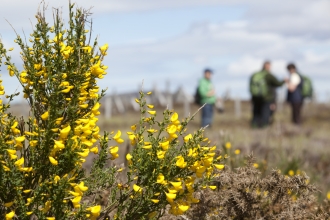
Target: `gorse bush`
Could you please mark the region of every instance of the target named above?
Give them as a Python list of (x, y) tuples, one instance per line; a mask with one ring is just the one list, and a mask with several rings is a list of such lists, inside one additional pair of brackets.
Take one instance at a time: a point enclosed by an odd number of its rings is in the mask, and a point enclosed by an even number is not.
[[(4, 45), (0, 41), (0, 64), (6, 65), (10, 76), (15, 76), (22, 85), (24, 96), (30, 107), (30, 116), (26, 119), (14, 117), (10, 112), (10, 103), (18, 93), (2, 97), (7, 99), (7, 104), (3, 104), (1, 98), (0, 119), (0, 219), (46, 219), (50, 220), (57, 219), (144, 219), (159, 218), (167, 212), (176, 215), (181, 215), (189, 209), (192, 203), (199, 202), (194, 196), (195, 190), (216, 187), (211, 185), (214, 169), (222, 170), (221, 157), (215, 158), (215, 146), (209, 146), (209, 141), (203, 135), (202, 129), (193, 133), (186, 133), (187, 124), (193, 117), (188, 118), (180, 121), (177, 113), (167, 109), (163, 113), (163, 120), (157, 121), (153, 106), (146, 103), (145, 94), (141, 91), (140, 98), (135, 101), (140, 105), (141, 118), (132, 128), (125, 138), (120, 131), (100, 134), (100, 130), (97, 124), (101, 99), (106, 92), (97, 86), (97, 80), (102, 79), (108, 67), (103, 64), (103, 60), (107, 53), (108, 45), (99, 46), (97, 40), (92, 40), (87, 27), (90, 12), (70, 5), (68, 26), (66, 27), (57, 10), (54, 10), (54, 23), (51, 27), (45, 20), (45, 10), (36, 13), (37, 22), (28, 42), (17, 35), (15, 42), (20, 46), (23, 65), (22, 71), (12, 61)], [(134, 150), (125, 156), (128, 162), (126, 181), (121, 181), (116, 176), (124, 170), (115, 166), (107, 166), (109, 160), (114, 160), (119, 157), (119, 148), (125, 143), (127, 138)], [(89, 174), (81, 167), (87, 156), (92, 153), (97, 155)], [(97, 196), (108, 191), (101, 206)], [(0, 94), (5, 95), (4, 86), (0, 85)]]
[(199, 193), (200, 203), (194, 206), (187, 215), (192, 219), (327, 219), (329, 215), (325, 212), (323, 207), (318, 204), (314, 195), (317, 190), (315, 186), (309, 184), (309, 179), (304, 173), (290, 177), (283, 175), (277, 170), (273, 170), (269, 175), (262, 177), (261, 173), (255, 168), (252, 156), (247, 159), (247, 165), (233, 170), (227, 169), (218, 174), (214, 180), (214, 184), (218, 187), (216, 192), (207, 191)]

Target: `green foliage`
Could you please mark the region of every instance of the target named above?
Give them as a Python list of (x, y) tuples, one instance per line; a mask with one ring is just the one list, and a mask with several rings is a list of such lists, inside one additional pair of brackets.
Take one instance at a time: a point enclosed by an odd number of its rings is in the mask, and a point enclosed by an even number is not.
[[(213, 159), (215, 147), (210, 147), (207, 139), (203, 137), (203, 129), (191, 134), (185, 134), (187, 125), (191, 118), (180, 121), (177, 113), (167, 110), (163, 113), (164, 117), (162, 121), (155, 121), (156, 111), (150, 110), (154, 107), (147, 104), (144, 93), (140, 92), (140, 98), (136, 100), (140, 105), (141, 118), (138, 124), (131, 127), (132, 131), (127, 133), (134, 150), (126, 156), (128, 162), (127, 175), (122, 181), (117, 177), (124, 169), (106, 165), (111, 161), (119, 157), (119, 146), (125, 143), (120, 130), (116, 134), (105, 132), (102, 137), (97, 124), (101, 99), (106, 91), (100, 91), (96, 81), (104, 77), (107, 67), (102, 63), (108, 48), (108, 44), (98, 47), (97, 39), (91, 42), (84, 27), (88, 22), (89, 12), (69, 4), (69, 26), (66, 28), (59, 15), (58, 10), (54, 10), (54, 24), (51, 28), (45, 19), (43, 10), (36, 15), (37, 22), (28, 44), (18, 34), (15, 42), (20, 46), (23, 65), (22, 71), (12, 62), (8, 52), (0, 41), (0, 59), (4, 59), (10, 76), (15, 76), (22, 85), (24, 96), (30, 106), (30, 117), (24, 120), (7, 113), (11, 105), (0, 103), (0, 218), (8, 220), (13, 219), (21, 220), (34, 218), (41, 219), (105, 219), (109, 217), (116, 219), (139, 219), (158, 218), (164, 214), (168, 204), (173, 215), (180, 215), (187, 211), (192, 203), (198, 202), (193, 195), (196, 190), (207, 187), (211, 180), (214, 168), (223, 169), (224, 165), (218, 164), (222, 158)], [(86, 173), (82, 166), (90, 152), (96, 155), (90, 173)], [(14, 99), (15, 94), (7, 97), (9, 103)], [(5, 91), (1, 85), (0, 95), (4, 95)]]

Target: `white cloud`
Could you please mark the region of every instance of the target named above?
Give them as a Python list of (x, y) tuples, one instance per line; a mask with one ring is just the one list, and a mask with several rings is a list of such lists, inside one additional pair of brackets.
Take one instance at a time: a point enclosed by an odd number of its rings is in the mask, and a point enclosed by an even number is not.
[(319, 54), (312, 51), (307, 51), (305, 52), (304, 53), (304, 58), (306, 62), (314, 64), (319, 64), (326, 61), (327, 60), (329, 60), (330, 56), (330, 54)]

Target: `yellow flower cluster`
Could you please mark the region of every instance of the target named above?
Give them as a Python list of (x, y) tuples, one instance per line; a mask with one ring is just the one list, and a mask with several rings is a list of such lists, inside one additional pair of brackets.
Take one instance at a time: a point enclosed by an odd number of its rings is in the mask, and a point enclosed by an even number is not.
[[(55, 200), (63, 200), (63, 204), (56, 204), (57, 209), (65, 216), (84, 216), (91, 219), (97, 219), (101, 213), (102, 207), (94, 204), (82, 205), (81, 203), (84, 193), (89, 190), (81, 178), (82, 165), (90, 153), (98, 154), (100, 147), (107, 145), (107, 136), (101, 138), (100, 129), (97, 125), (100, 105), (99, 99), (104, 95), (97, 85), (97, 78), (103, 78), (107, 68), (102, 62), (108, 48), (108, 43), (100, 47), (98, 52), (94, 52), (97, 42), (92, 46), (87, 44), (85, 33), (74, 32), (85, 25), (78, 18), (84, 17), (83, 13), (78, 10), (74, 13), (69, 12), (72, 19), (68, 30), (62, 29), (63, 25), (59, 19), (55, 19), (54, 26), (50, 28), (41, 15), (36, 15), (38, 22), (29, 41), (33, 44), (29, 45), (18, 36), (15, 41), (22, 49), (23, 70), (19, 71), (7, 55), (0, 41), (0, 58), (5, 57), (8, 71), (10, 76), (16, 76), (23, 87), (24, 96), (29, 102), (31, 109), (31, 117), (26, 121), (20, 121), (11, 115), (4, 113), (9, 105), (3, 105), (0, 98), (0, 129), (2, 134), (0, 138), (0, 188), (8, 188), (8, 192), (4, 193), (0, 200), (6, 204), (4, 209), (0, 203), (0, 209), (8, 213), (3, 217), (0, 213), (0, 218), (10, 219), (15, 218), (22, 219), (34, 214), (41, 219), (58, 219), (59, 214), (49, 217), (48, 213), (54, 213)], [(0, 80), (0, 95), (6, 94)], [(73, 210), (66, 203), (70, 200), (73, 205)], [(56, 34), (52, 39), (48, 31)], [(118, 143), (124, 140), (113, 137)]]
[[(212, 189), (217, 188), (214, 186), (208, 186), (207, 180), (211, 180), (214, 169), (223, 170), (224, 164), (219, 164), (221, 157), (215, 158), (216, 146), (208, 147), (209, 142), (207, 138), (203, 138), (202, 131), (192, 134), (183, 135), (185, 132), (185, 121), (180, 122), (178, 113), (172, 112), (168, 110), (164, 112), (165, 117), (163, 122), (155, 122), (156, 110), (145, 110), (150, 116), (142, 118), (140, 126), (140, 130), (138, 130), (136, 125), (131, 126), (132, 131), (127, 133), (131, 144), (136, 147), (132, 154), (127, 154), (126, 157), (130, 168), (133, 172), (133, 175), (139, 176), (145, 170), (154, 170), (151, 174), (151, 183), (153, 178), (157, 184), (153, 189), (152, 193), (144, 193), (144, 189), (139, 183), (139, 178), (133, 188), (133, 192), (141, 192), (152, 196), (148, 198), (150, 202), (157, 205), (164, 204), (170, 204), (171, 208), (170, 213), (174, 215), (181, 215), (189, 209), (192, 203), (197, 203), (198, 199), (194, 198), (194, 192), (202, 184), (204, 188), (208, 187)], [(142, 98), (135, 100), (143, 108), (153, 109), (153, 105), (147, 105)], [(145, 130), (148, 134), (148, 141), (143, 134)], [(151, 212), (149, 216), (156, 216), (157, 212)], [(133, 199), (140, 198), (136, 194)], [(161, 125), (155, 128), (154, 124)], [(145, 122), (149, 127), (144, 124)]]

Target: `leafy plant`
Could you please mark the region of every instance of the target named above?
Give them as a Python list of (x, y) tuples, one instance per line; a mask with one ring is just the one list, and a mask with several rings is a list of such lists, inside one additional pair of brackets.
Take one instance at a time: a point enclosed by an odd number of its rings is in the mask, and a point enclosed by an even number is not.
[[(135, 150), (126, 155), (128, 164), (126, 181), (122, 182), (116, 176), (124, 170), (115, 166), (106, 167), (107, 160), (114, 160), (119, 157), (119, 148), (125, 142), (119, 129), (116, 134), (105, 132), (101, 135), (97, 124), (101, 98), (106, 94), (104, 90), (100, 91), (96, 81), (103, 78), (108, 67), (102, 63), (107, 53), (108, 44), (99, 47), (96, 38), (93, 42), (85, 27), (89, 22), (90, 12), (70, 4), (68, 27), (65, 27), (58, 10), (54, 10), (54, 23), (51, 27), (46, 21), (44, 11), (37, 12), (37, 22), (28, 43), (18, 35), (15, 41), (20, 46), (23, 65), (22, 71), (12, 62), (5, 47), (0, 41), (0, 60), (4, 59), (10, 76), (16, 76), (23, 88), (24, 97), (30, 105), (30, 118), (21, 120), (8, 112), (11, 102), (16, 94), (7, 96), (8, 104), (2, 104), (1, 98), (0, 121), (0, 218), (8, 220), (13, 219), (49, 219), (106, 219), (110, 216), (114, 219), (137, 219), (158, 218), (164, 214), (169, 206), (169, 214), (180, 215), (187, 211), (192, 203), (198, 202), (193, 193), (200, 188), (217, 188), (208, 184), (212, 181), (214, 169), (224, 169), (220, 157), (214, 159), (216, 146), (209, 146), (208, 139), (203, 137), (203, 129), (199, 130), (192, 134), (186, 134), (186, 128), (192, 117), (180, 121), (177, 113), (165, 109), (162, 122), (155, 119), (156, 111), (152, 110), (153, 106), (146, 103), (145, 95), (142, 91), (136, 101), (140, 106), (141, 117), (138, 124), (131, 127), (128, 137)], [(89, 174), (81, 167), (90, 153), (97, 155)], [(5, 91), (1, 85), (0, 95), (4, 95)]]

